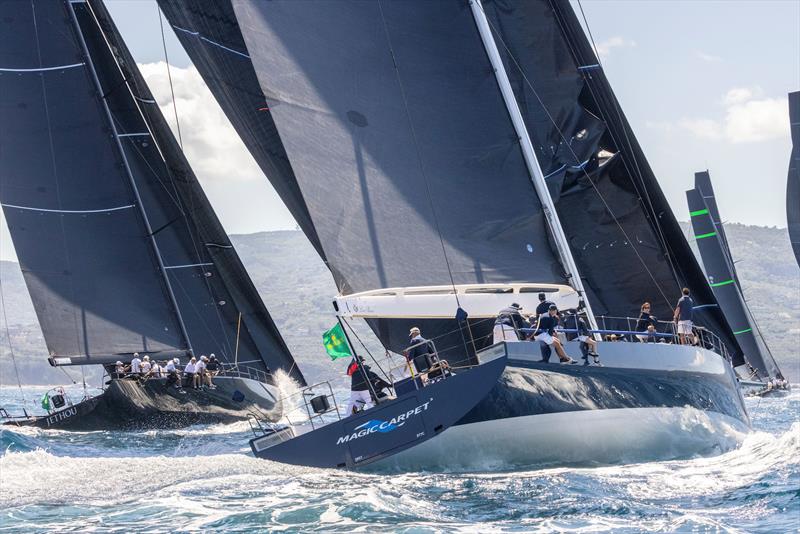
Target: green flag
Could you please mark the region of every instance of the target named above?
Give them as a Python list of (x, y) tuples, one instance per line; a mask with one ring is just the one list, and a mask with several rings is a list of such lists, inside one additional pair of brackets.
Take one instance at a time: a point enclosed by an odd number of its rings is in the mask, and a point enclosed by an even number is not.
[(49, 411), (50, 407), (50, 402), (48, 393), (45, 393), (42, 398), (41, 401), (41, 407), (46, 410)]
[(341, 325), (337, 323), (336, 325), (323, 334), (323, 343), (328, 354), (331, 358), (333, 360), (346, 357), (352, 357), (352, 354)]

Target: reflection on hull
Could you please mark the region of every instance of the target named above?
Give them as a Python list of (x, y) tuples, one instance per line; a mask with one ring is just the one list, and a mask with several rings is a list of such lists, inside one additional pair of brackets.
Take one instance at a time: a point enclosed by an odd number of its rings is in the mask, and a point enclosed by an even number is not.
[(166, 385), (165, 379), (152, 379), (141, 382), (134, 380), (111, 380), (102, 394), (44, 416), (10, 421), (5, 424), (80, 431), (109, 430), (127, 430), (181, 428), (195, 424), (227, 423), (246, 419), (250, 413), (257, 410), (261, 416), (273, 421), (280, 418), (283, 412), (277, 387), (249, 379), (234, 377), (217, 377), (215, 381), (216, 389), (195, 390), (191, 388), (179, 389)]

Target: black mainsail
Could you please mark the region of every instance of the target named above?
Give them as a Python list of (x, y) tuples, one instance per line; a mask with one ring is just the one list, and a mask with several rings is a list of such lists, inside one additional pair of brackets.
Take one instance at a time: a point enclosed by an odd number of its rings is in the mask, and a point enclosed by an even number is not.
[[(719, 211), (707, 202), (706, 187), (702, 192), (698, 187), (686, 192), (693, 231), (710, 286), (722, 311), (731, 327), (743, 352), (744, 360), (757, 371), (757, 375), (749, 378), (764, 380), (778, 377), (782, 379), (782, 374), (762, 336), (745, 300), (743, 293), (737, 282), (734, 265), (722, 233), (722, 226), (719, 222)], [(745, 362), (734, 362), (735, 366)]]
[(699, 191), (705, 203), (714, 224), (714, 228), (721, 241), (721, 245), (734, 280), (741, 290), (741, 285), (735, 268), (735, 264), (717, 203), (709, 172), (707, 170), (694, 173), (695, 183), (694, 188)]
[(191, 350), (198, 355), (214, 352), (224, 363), (261, 371), (282, 369), (303, 381), (294, 361), (170, 131), (102, 2), (4, 2), (0, 6), (6, 39), (0, 54), (0, 146), (0, 199), (51, 357), (56, 364), (107, 364), (134, 352), (163, 354)]
[(789, 111), (791, 130), (792, 151), (790, 158), (787, 182), (787, 191), (786, 196), (788, 231), (796, 260), (800, 266), (800, 91), (789, 93)]
[[(563, 282), (564, 278), (539, 211), (541, 207), (520, 160), (517, 137), (511, 128), (473, 24), (462, 2), (378, 3), (366, 6), (343, 3), (312, 9), (306, 2), (232, 3), (195, 0), (159, 3), (209, 86), (235, 84), (239, 90), (252, 89), (251, 73), (258, 78), (268, 112), (281, 135), (261, 142), (274, 150), (279, 146), (288, 155), (295, 172), (268, 176), (280, 193), (292, 179), (304, 198), (317, 238), (342, 293), (385, 287), (452, 283), (482, 282), (519, 281)], [(667, 319), (681, 287), (689, 287), (698, 303), (710, 305), (699, 310), (699, 322), (722, 334), (732, 354), (740, 351), (704, 277), (568, 2), (544, 0), (485, 5), (530, 133), (596, 313), (631, 315), (645, 299), (653, 302), (655, 315)], [(235, 62), (249, 76), (247, 85), (239, 77), (220, 79), (218, 75)], [(230, 118), (243, 112), (217, 96)], [(337, 137), (335, 143), (319, 143), (318, 132)], [(296, 200), (282, 195), (289, 207)], [(419, 258), (425, 258), (425, 269), (419, 269)]]

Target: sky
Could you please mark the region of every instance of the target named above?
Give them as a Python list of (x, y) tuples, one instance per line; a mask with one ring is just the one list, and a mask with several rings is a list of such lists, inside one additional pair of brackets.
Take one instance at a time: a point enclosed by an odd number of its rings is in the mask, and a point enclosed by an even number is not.
[[(709, 169), (724, 221), (767, 226), (786, 227), (785, 192), (790, 147), (787, 92), (800, 90), (800, 0), (766, 1), (582, 0), (582, 6), (607, 75), (627, 117), (679, 220), (688, 220), (685, 191), (693, 186), (693, 172)], [(296, 228), (296, 224), (231, 127), (164, 19), (164, 32), (184, 150), (228, 234)], [(156, 2), (152, 0), (106, 0), (107, 6), (171, 125), (175, 124)], [(4, 219), (0, 225), (0, 258), (16, 259)]]

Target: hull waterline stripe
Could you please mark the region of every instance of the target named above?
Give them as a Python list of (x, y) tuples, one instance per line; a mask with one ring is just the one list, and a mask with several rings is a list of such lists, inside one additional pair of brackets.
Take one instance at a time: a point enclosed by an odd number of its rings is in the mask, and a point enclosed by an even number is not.
[(715, 231), (713, 232), (712, 232), (695, 236), (696, 239), (702, 239), (712, 237), (717, 235), (717, 232)]
[(80, 63), (50, 67), (32, 68), (27, 69), (9, 68), (0, 68), (0, 72), (32, 73), (39, 72), (62, 70), (84, 66), (86, 64), (82, 62)]
[(722, 282), (715, 283), (711, 283), (710, 285), (712, 288), (717, 287), (728, 285), (734, 283), (734, 280), (730, 279)]
[(62, 210), (38, 208), (15, 205), (7, 204), (0, 204), (5, 208), (9, 208), (40, 212), (71, 214), (85, 214), (104, 213), (133, 208), (134, 204), (123, 206), (104, 209), (90, 210)]
[(752, 328), (749, 328), (733, 332), (735, 336), (736, 335), (737, 335), (750, 332), (752, 331)]
[(170, 266), (165, 266), (165, 269), (169, 270), (172, 269), (190, 268), (194, 267), (207, 266), (215, 265), (212, 263), (198, 263), (194, 264), (189, 264)]
[(695, 216), (699, 216), (707, 214), (709, 214), (709, 210), (704, 208), (704, 209), (699, 210), (690, 212), (690, 216), (695, 217)]

